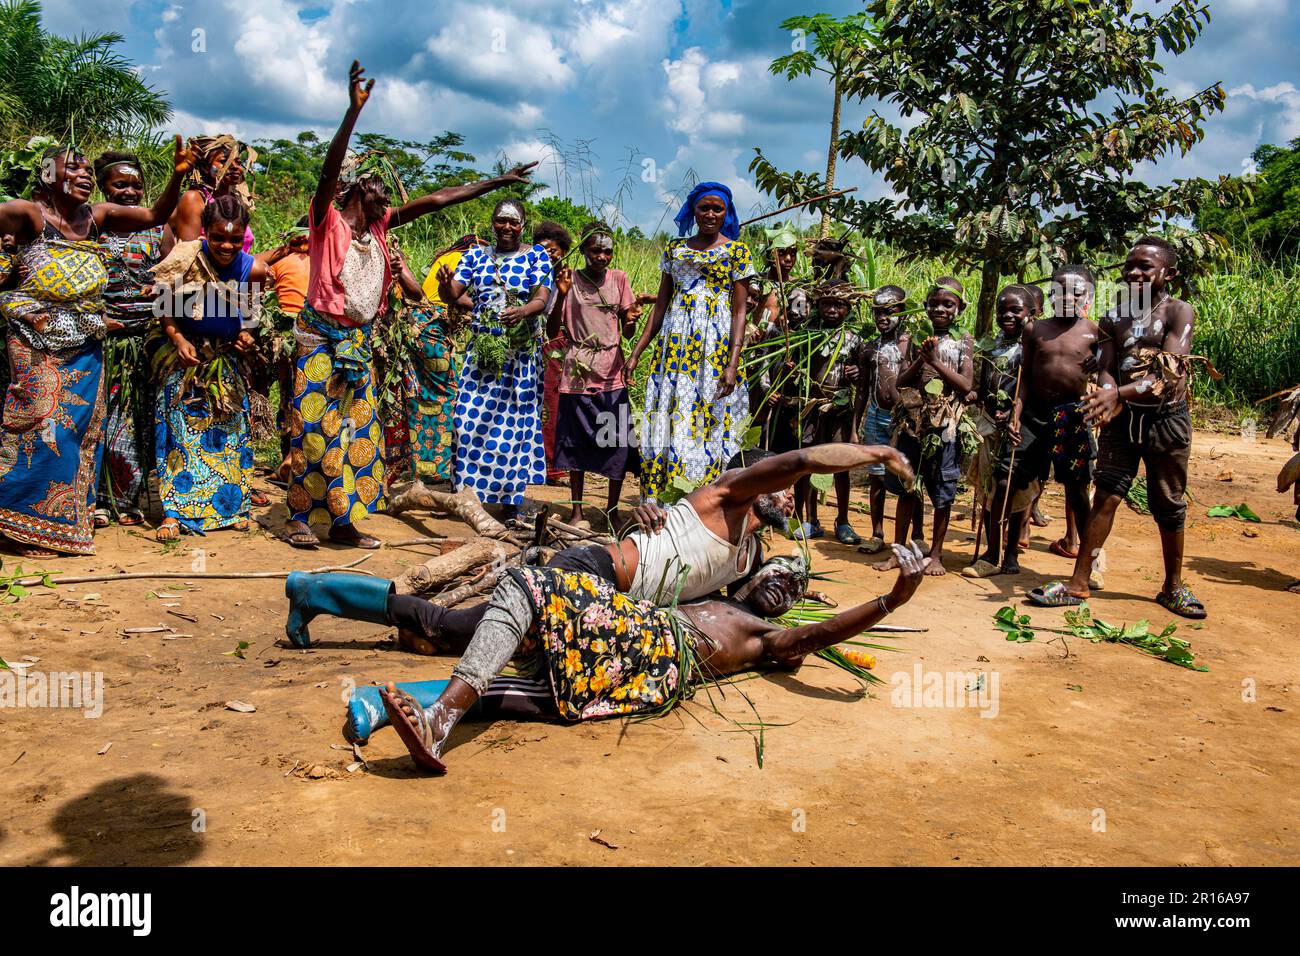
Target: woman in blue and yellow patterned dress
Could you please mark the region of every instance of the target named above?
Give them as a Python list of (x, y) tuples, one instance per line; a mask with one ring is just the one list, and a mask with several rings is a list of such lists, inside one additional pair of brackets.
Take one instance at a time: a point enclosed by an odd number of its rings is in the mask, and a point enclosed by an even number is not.
[(738, 239), (740, 227), (730, 190), (723, 184), (705, 181), (693, 189), (675, 220), (682, 238), (695, 225), (695, 235), (670, 241), (661, 261), (662, 278), (654, 310), (627, 364), (629, 380), (639, 359), (656, 337), (653, 368), (646, 386), (641, 434), (641, 488), (644, 499), (659, 499), (678, 477), (696, 486), (712, 482), (741, 447), (748, 419), (747, 390), (740, 364), (748, 290), (745, 279), (754, 274), (750, 249)]

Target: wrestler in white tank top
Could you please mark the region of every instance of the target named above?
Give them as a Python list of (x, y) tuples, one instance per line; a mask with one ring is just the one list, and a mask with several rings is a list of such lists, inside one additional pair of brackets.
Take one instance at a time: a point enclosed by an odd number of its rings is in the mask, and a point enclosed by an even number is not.
[(629, 534), (639, 550), (638, 565), (628, 594), (638, 600), (649, 600), (661, 605), (671, 603), (675, 594), (680, 603), (699, 599), (744, 576), (751, 566), (758, 549), (758, 540), (746, 530), (739, 544), (733, 545), (707, 528), (689, 502), (682, 501), (667, 509), (664, 528), (656, 535), (637, 530)]

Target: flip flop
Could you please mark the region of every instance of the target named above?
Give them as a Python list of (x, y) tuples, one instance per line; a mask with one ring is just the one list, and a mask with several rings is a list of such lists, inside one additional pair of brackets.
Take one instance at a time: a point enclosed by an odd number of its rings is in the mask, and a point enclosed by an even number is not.
[(105, 508), (96, 508), (93, 512), (93, 524), (95, 528), (100, 529), (108, 528), (111, 522), (111, 514), (109, 510)]
[[(432, 731), (425, 711), (412, 695), (399, 689), (394, 695), (385, 688), (379, 692), (390, 722), (407, 748), (417, 766), (438, 774), (445, 774), (448, 768), (432, 751)], [(404, 700), (414, 713), (409, 713), (400, 706)]]
[(144, 523), (144, 513), (137, 509), (131, 509), (120, 514), (118, 518), (119, 525), (125, 527), (137, 526)]
[(880, 536), (873, 536), (858, 548), (859, 553), (868, 554), (877, 554), (885, 548), (885, 542)]
[(286, 532), (285, 539), (291, 546), (298, 548), (316, 548), (320, 543), (317, 535), (308, 527), (302, 530)]
[(1161, 592), (1155, 599), (1162, 607), (1182, 617), (1199, 620), (1207, 617), (1207, 613), (1203, 604), (1195, 596), (1189, 587), (1184, 583), (1172, 592)]
[(981, 558), (970, 565), (962, 569), (961, 573), (963, 577), (974, 578), (987, 578), (1002, 573), (1001, 567)]
[(178, 540), (181, 534), (181, 527), (176, 518), (165, 518), (159, 525), (155, 533), (155, 539), (161, 543)]
[(1071, 607), (1083, 604), (1085, 599), (1069, 594), (1065, 583), (1060, 581), (1054, 581), (1047, 584), (1034, 588), (1027, 593), (1026, 598), (1032, 604), (1043, 607)]
[(257, 507), (264, 507), (271, 503), (269, 497), (260, 490), (255, 489), (250, 492), (250, 505)]
[(1072, 560), (1078, 559), (1078, 551), (1071, 551), (1064, 545), (1064, 539), (1057, 539), (1050, 544), (1048, 550), (1052, 554)]
[(835, 525), (835, 537), (840, 543), (851, 546), (855, 546), (861, 543), (861, 538), (848, 523), (844, 523)]
[(369, 550), (376, 550), (382, 548), (382, 541), (358, 531), (355, 537), (337, 537), (332, 529), (327, 538), (332, 542)]

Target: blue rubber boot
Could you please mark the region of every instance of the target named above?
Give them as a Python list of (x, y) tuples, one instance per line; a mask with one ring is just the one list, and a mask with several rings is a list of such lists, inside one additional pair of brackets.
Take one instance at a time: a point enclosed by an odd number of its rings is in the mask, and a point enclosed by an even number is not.
[(286, 635), (295, 646), (305, 648), (311, 643), (307, 625), (317, 614), (327, 614), (377, 624), (388, 624), (387, 600), (393, 586), (392, 580), (349, 573), (325, 573), (291, 572), (286, 581), (285, 592), (291, 603), (286, 623)]
[[(343, 730), (346, 739), (364, 746), (373, 732), (390, 724), (380, 696), (380, 686), (355, 687), (347, 705), (347, 716)], [(395, 686), (412, 695), (422, 707), (429, 708), (448, 686), (449, 680), (434, 680), (421, 682), (399, 683)]]

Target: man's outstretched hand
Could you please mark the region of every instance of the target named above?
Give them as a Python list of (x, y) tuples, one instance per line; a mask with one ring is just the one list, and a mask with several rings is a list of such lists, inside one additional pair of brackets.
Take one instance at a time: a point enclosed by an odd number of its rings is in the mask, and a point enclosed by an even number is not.
[(884, 456), (881, 463), (892, 473), (897, 477), (907, 492), (911, 492), (915, 484), (915, 473), (907, 457), (899, 450), (889, 445), (868, 446)]
[(892, 544), (893, 551), (899, 566), (898, 578), (887, 600), (891, 612), (910, 600), (925, 575), (925, 571), (932, 559), (925, 554), (914, 540), (906, 544)]

